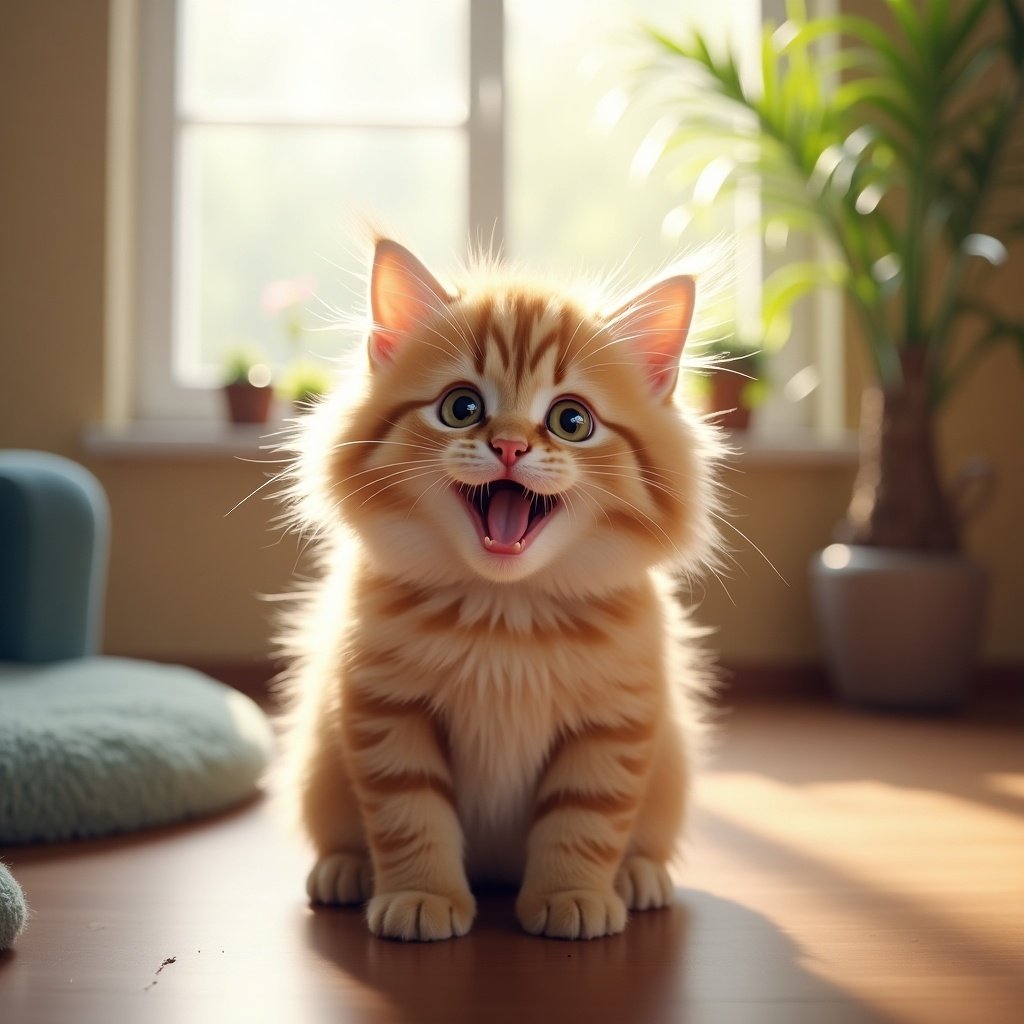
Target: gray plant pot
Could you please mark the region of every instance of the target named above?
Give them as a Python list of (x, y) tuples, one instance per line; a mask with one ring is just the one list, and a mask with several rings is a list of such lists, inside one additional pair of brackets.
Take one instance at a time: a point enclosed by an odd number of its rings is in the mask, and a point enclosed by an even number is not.
[(965, 702), (980, 643), (988, 585), (986, 571), (964, 555), (923, 553), (853, 545), (832, 545), (812, 558), (811, 585), (827, 666), (838, 696), (849, 702), (870, 707), (923, 711), (955, 710)]

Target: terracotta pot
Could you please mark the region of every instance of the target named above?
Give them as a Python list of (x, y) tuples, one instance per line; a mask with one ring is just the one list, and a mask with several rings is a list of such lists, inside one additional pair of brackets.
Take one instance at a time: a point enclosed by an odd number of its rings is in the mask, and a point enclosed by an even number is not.
[(747, 377), (730, 369), (728, 370), (713, 370), (708, 377), (709, 386), (708, 411), (713, 414), (713, 419), (715, 423), (727, 429), (740, 431), (749, 429), (751, 417), (751, 410), (744, 400), (743, 393), (750, 381)]
[(273, 396), (273, 386), (255, 386), (248, 383), (237, 382), (223, 386), (230, 421), (237, 424), (267, 423)]

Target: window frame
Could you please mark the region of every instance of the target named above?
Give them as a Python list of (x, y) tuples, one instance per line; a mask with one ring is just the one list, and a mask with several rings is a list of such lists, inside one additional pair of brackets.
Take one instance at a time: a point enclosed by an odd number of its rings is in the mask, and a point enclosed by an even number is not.
[[(218, 389), (179, 382), (174, 371), (174, 340), (188, 304), (196, 298), (178, 280), (180, 252), (184, 243), (182, 219), (174, 216), (184, 185), (178, 137), (185, 124), (216, 123), (180, 118), (177, 106), (179, 71), (178, 41), (181, 36), (181, 4), (176, 0), (142, 3), (137, 0), (115, 0), (120, 10), (112, 10), (112, 18), (133, 21), (138, 42), (132, 76), (137, 93), (135, 177), (137, 182), (135, 247), (135, 333), (137, 349), (134, 365), (133, 414), (138, 419), (214, 419), (220, 415)], [(461, 122), (409, 126), (463, 131), (467, 137), (468, 169), (468, 224), (470, 237), (502, 237), (504, 217), (503, 0), (468, 3), (468, 116)], [(392, 130), (392, 124), (338, 121), (331, 121), (329, 127)]]

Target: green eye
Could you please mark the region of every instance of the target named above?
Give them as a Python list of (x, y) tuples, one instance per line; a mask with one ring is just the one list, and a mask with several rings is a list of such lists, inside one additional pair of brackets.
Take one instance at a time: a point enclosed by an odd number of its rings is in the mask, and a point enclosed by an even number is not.
[(590, 437), (593, 431), (593, 417), (587, 408), (579, 401), (572, 399), (563, 399), (554, 403), (548, 413), (547, 420), (547, 428), (558, 437), (566, 441), (577, 442), (583, 441)]
[(480, 421), (483, 416), (483, 400), (477, 391), (468, 387), (457, 387), (447, 393), (442, 401), (438, 411), (439, 418), (447, 426), (455, 428), (467, 427)]

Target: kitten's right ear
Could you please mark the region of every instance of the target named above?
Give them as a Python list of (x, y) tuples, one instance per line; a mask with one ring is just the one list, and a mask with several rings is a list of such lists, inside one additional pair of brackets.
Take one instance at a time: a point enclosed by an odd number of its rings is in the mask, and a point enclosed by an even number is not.
[(369, 342), (369, 354), (373, 365), (387, 364), (394, 358), (394, 354), (416, 326), (437, 313), (454, 299), (414, 255), (396, 241), (381, 238), (377, 243), (374, 254), (370, 286), (372, 325)]
[(685, 275), (677, 275), (657, 282), (633, 297), (616, 313), (609, 318), (610, 329), (643, 368), (652, 394), (656, 398), (666, 400), (675, 387), (680, 361), (689, 330), (695, 302), (695, 278)]

